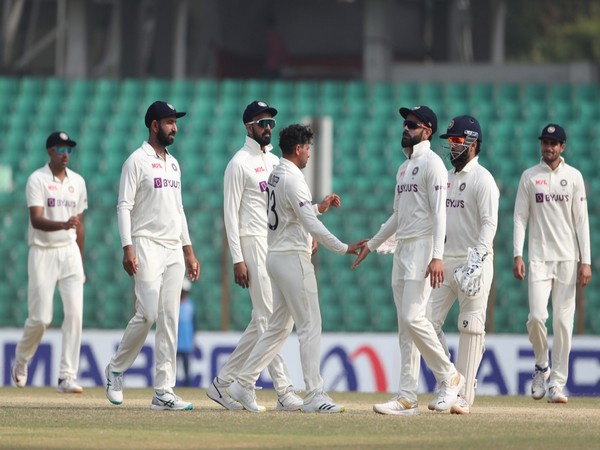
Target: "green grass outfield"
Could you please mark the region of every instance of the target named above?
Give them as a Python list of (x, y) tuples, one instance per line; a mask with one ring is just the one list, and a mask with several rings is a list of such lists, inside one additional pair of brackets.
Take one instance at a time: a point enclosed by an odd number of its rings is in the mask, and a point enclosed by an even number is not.
[(258, 391), (258, 401), (269, 409), (263, 414), (225, 411), (206, 397), (204, 390), (179, 388), (176, 393), (195, 404), (192, 412), (153, 411), (149, 409), (152, 393), (151, 389), (125, 389), (125, 403), (121, 406), (110, 405), (100, 388), (86, 389), (83, 395), (58, 394), (51, 388), (26, 388), (0, 387), (0, 448), (13, 449), (40, 448), (47, 449), (269, 449), (446, 449), (450, 448), (469, 449), (533, 448), (546, 449), (592, 449), (600, 446), (600, 398), (572, 397), (567, 405), (554, 405), (524, 397), (479, 397), (469, 416), (429, 412), (426, 407), (432, 395), (424, 395), (420, 397), (421, 412), (419, 416), (403, 417), (377, 415), (372, 410), (372, 404), (389, 400), (389, 394), (332, 393), (333, 400), (346, 405), (346, 413), (332, 415), (274, 411), (275, 395), (273, 391)]

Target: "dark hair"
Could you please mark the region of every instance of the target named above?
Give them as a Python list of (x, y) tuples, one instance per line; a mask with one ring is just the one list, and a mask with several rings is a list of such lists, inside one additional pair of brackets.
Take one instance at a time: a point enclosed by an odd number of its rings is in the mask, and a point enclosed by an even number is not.
[(314, 134), (310, 127), (298, 124), (293, 124), (281, 130), (279, 134), (279, 146), (283, 155), (288, 155), (292, 154), (297, 145), (311, 144)]
[(476, 141), (476, 146), (475, 155), (478, 155), (480, 153), (481, 149), (481, 143), (480, 141)]

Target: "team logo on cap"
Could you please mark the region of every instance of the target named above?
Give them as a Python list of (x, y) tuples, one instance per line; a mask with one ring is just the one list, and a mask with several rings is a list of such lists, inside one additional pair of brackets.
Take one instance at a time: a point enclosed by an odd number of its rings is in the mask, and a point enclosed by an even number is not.
[(416, 106), (411, 109), (414, 111), (421, 109), (420, 108), (420, 106)]
[(69, 137), (65, 132), (61, 132), (59, 135), (59, 136), (61, 139), (61, 140), (65, 141), (69, 140)]
[(418, 167), (415, 167), (412, 172), (412, 175), (416, 175), (418, 173), (419, 169)]
[(550, 126), (547, 128), (547, 132), (550, 133), (554, 133), (556, 130), (554, 126)]
[(567, 180), (563, 179), (560, 181), (560, 185), (563, 187), (565, 187), (567, 184)]
[(258, 104), (258, 106), (265, 107), (269, 106), (265, 103), (266, 102), (260, 101), (256, 104)]
[(451, 120), (448, 126), (448, 129), (452, 129), (454, 126), (454, 120)]
[(175, 110), (175, 109), (171, 104), (167, 103), (166, 104), (171, 110)]

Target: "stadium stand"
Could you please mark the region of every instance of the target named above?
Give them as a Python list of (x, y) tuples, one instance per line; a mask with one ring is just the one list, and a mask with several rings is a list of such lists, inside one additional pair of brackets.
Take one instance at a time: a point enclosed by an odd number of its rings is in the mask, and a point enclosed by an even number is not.
[[(330, 115), (334, 122), (333, 189), (342, 196), (343, 208), (321, 217), (328, 227), (345, 242), (372, 236), (389, 216), (397, 167), (404, 160), (399, 143), (402, 130), (397, 107), (426, 103), (438, 111), (440, 131), (453, 115), (471, 113), (479, 118), (485, 132), (481, 161), (493, 173), (501, 191), (500, 222), (496, 239), (494, 298), (494, 331), (498, 333), (524, 333), (527, 310), (526, 286), (512, 277), (512, 209), (521, 171), (539, 161), (538, 132), (551, 120), (564, 124), (569, 136), (565, 157), (586, 176), (592, 231), (600, 226), (600, 182), (594, 177), (600, 167), (600, 136), (594, 125), (600, 117), (598, 86), (557, 84), (373, 83), (336, 81), (196, 80), (126, 79), (70, 80), (32, 77), (14, 78), (0, 77), (0, 107), (10, 112), (0, 127), (5, 140), (0, 148), (1, 163), (13, 170), (13, 190), (0, 193), (1, 210), (0, 255), (6, 267), (0, 276), (0, 326), (21, 327), (26, 316), (27, 250), (26, 236), (28, 220), (23, 191), (28, 175), (46, 161), (45, 138), (52, 129), (66, 129), (79, 143), (70, 165), (87, 179), (90, 208), (86, 215), (86, 273), (84, 327), (89, 328), (123, 328), (134, 307), (131, 280), (123, 271), (115, 211), (121, 164), (147, 135), (142, 116), (149, 103), (158, 97), (189, 113), (180, 123), (179, 134), (172, 151), (179, 158), (184, 174), (183, 196), (191, 232), (203, 266), (202, 279), (193, 292), (198, 304), (197, 326), (200, 331), (221, 329), (223, 292), (228, 292), (230, 329), (243, 329), (251, 310), (247, 295), (232, 282), (229, 254), (223, 247), (222, 179), (225, 166), (245, 137), (239, 114), (250, 100), (265, 99), (279, 110), (278, 129), (307, 116)], [(373, 256), (357, 271), (350, 271), (351, 259), (320, 250), (316, 259), (324, 330), (389, 332), (397, 329), (395, 308), (390, 288), (391, 256)], [(595, 277), (586, 292), (585, 334), (600, 333), (600, 303), (595, 294), (600, 288), (600, 277)], [(600, 244), (592, 233), (594, 272), (600, 270)], [(452, 308), (445, 329), (455, 330), (457, 308)], [(57, 301), (53, 326), (58, 326), (62, 317), (61, 304)], [(444, 153), (438, 137), (433, 145)], [(222, 287), (222, 278), (230, 280)]]

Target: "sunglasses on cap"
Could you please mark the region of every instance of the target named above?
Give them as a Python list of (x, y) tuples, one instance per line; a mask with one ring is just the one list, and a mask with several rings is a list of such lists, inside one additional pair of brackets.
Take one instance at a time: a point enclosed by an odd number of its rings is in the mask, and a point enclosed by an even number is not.
[(415, 130), (419, 128), (429, 129), (430, 128), (422, 124), (421, 123), (406, 119), (403, 123), (404, 128), (408, 129), (409, 130)]
[(64, 153), (71, 154), (73, 150), (73, 148), (72, 147), (51, 147), (51, 150), (58, 154), (66, 154)]
[(254, 121), (248, 122), (245, 124), (257, 124), (260, 128), (265, 129), (266, 129), (268, 125), (271, 129), (275, 128), (276, 124), (276, 120), (273, 118), (265, 118)]

